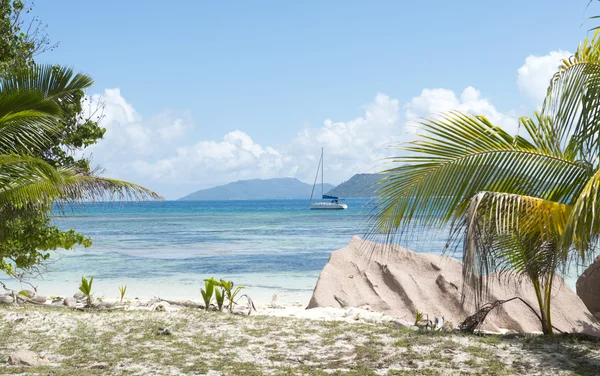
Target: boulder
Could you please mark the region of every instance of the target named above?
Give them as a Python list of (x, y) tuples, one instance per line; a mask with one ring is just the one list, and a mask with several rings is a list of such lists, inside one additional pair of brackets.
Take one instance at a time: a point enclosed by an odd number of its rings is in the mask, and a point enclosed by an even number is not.
[[(454, 258), (413, 252), (397, 245), (386, 246), (363, 240), (355, 236), (346, 247), (332, 253), (318, 280), (311, 299), (307, 308), (324, 307), (369, 307), (373, 310), (385, 313), (414, 323), (416, 310), (426, 314), (426, 319), (456, 326), (476, 311), (473, 303), (462, 304), (462, 263)], [(553, 287), (552, 320), (555, 327), (564, 332), (581, 332), (600, 336), (600, 325), (575, 293), (568, 287), (562, 278), (556, 276)], [(536, 315), (522, 301), (514, 300), (489, 313), (481, 330), (498, 332), (512, 330), (522, 333), (541, 332), (542, 328)], [(490, 282), (490, 292), (485, 302), (508, 299), (519, 296), (536, 310), (538, 305), (533, 288), (525, 279), (522, 283), (491, 277)]]
[(14, 365), (37, 366), (41, 366), (48, 365), (51, 363), (47, 360), (34, 352), (27, 350), (19, 350), (10, 354), (8, 361), (9, 364)]
[(576, 288), (577, 294), (581, 299), (592, 314), (596, 315), (600, 315), (600, 256), (598, 256), (592, 264), (581, 274), (576, 283)]
[(70, 308), (76, 308), (77, 300), (76, 298), (72, 297), (66, 297), (63, 302), (64, 305)]

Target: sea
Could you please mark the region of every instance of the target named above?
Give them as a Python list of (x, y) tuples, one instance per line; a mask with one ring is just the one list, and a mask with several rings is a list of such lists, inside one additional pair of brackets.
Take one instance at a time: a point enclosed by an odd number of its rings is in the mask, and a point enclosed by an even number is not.
[[(354, 235), (362, 237), (371, 232), (368, 223), (374, 208), (369, 199), (348, 199), (348, 210), (332, 211), (309, 210), (307, 200), (118, 202), (88, 204), (54, 217), (53, 223), (65, 230), (73, 229), (92, 238), (92, 247), (54, 251), (40, 275), (30, 280), (38, 289), (40, 294), (52, 296), (69, 296), (76, 292), (82, 276), (94, 277), (93, 290), (97, 296), (115, 300), (119, 295), (118, 286), (127, 286), (126, 298), (148, 299), (157, 296), (164, 298), (201, 300), (200, 290), (206, 278), (231, 280), (237, 285), (245, 286), (245, 292), (258, 302), (271, 302), (273, 298), (282, 303), (304, 305), (308, 303), (320, 273), (332, 252), (347, 245)], [(417, 252), (443, 254), (449, 229), (422, 228), (399, 244)], [(459, 259), (462, 254), (453, 254)]]

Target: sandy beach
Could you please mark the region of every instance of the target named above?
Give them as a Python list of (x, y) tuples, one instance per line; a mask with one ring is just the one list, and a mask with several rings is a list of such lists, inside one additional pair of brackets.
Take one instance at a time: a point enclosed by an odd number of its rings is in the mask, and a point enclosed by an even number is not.
[(65, 375), (251, 375), (450, 375), (476, 374), (487, 375), (595, 375), (600, 369), (600, 351), (596, 343), (570, 337), (545, 338), (541, 336), (478, 336), (426, 331), (415, 331), (378, 314), (358, 309), (316, 309), (306, 311), (299, 307), (276, 309), (263, 308), (249, 316), (182, 308), (159, 311), (136, 310), (132, 311), (75, 311), (35, 306), (5, 306), (0, 307), (1, 332), (0, 339), (0, 358), (6, 359), (17, 350), (29, 350), (40, 356), (38, 365), (30, 367), (0, 363), (0, 374), (15, 373)]

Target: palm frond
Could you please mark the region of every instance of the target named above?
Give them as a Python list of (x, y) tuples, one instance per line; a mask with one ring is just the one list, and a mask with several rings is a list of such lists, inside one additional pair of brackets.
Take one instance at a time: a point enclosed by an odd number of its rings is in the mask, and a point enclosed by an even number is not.
[(550, 82), (546, 98), (542, 107), (541, 116), (545, 118), (549, 118), (554, 129), (554, 143), (564, 149), (570, 144), (577, 147), (575, 151), (579, 158), (589, 163), (597, 163), (597, 159), (600, 154), (600, 30), (597, 30), (592, 39), (586, 39), (578, 48), (576, 53), (569, 60), (564, 60), (559, 69)]
[(89, 87), (94, 83), (90, 76), (80, 73), (75, 73), (71, 68), (55, 65), (44, 64), (46, 65), (37, 65), (31, 68), (11, 71), (0, 77), (0, 90), (3, 92), (14, 90), (33, 90), (41, 91), (47, 99), (57, 102), (65, 102), (70, 103), (77, 99), (76, 93)]
[(453, 222), (451, 241), (461, 242), (463, 246), (463, 293), (463, 297), (468, 298), (472, 292), (476, 302), (482, 301), (488, 291), (488, 277), (495, 273), (499, 277), (510, 277), (516, 280), (525, 277), (537, 279), (550, 275), (561, 265), (566, 266), (568, 261), (566, 252), (561, 252), (558, 246), (559, 240), (571, 211), (571, 206), (534, 197), (496, 192), (481, 192), (471, 197), (467, 210)]
[(561, 240), (561, 245), (566, 248), (572, 246), (578, 251), (580, 260), (584, 263), (591, 261), (590, 257), (594, 255), (599, 238), (600, 230), (600, 170), (598, 170), (587, 182), (573, 204), (573, 208)]
[(75, 168), (64, 168), (56, 169), (41, 159), (25, 156), (10, 155), (4, 156), (0, 155), (0, 209), (7, 206), (31, 210), (46, 208), (56, 202), (60, 205), (73, 205), (84, 201), (137, 200), (152, 200), (163, 199), (160, 195), (148, 189), (129, 182), (82, 173)]
[[(435, 119), (428, 119), (421, 124), (427, 134), (399, 149), (412, 154), (392, 159), (395, 163), (408, 164), (385, 171), (389, 174), (378, 182), (377, 197), (378, 210), (373, 217), (371, 226), (375, 233), (393, 234), (400, 235), (411, 226), (441, 226), (451, 221), (454, 216), (463, 214), (471, 197), (481, 191), (503, 192), (554, 200), (565, 203), (577, 194), (586, 177), (587, 170), (574, 161), (558, 157), (552, 149), (541, 149), (522, 138), (510, 136), (483, 118), (457, 112), (452, 112)], [(564, 188), (559, 191), (554, 190), (557, 185)]]
[(56, 117), (60, 112), (59, 107), (52, 101), (45, 98), (39, 91), (31, 90), (13, 91), (1, 93), (0, 98), (0, 154), (36, 151), (44, 148), (50, 141), (49, 136), (59, 131), (59, 124)]

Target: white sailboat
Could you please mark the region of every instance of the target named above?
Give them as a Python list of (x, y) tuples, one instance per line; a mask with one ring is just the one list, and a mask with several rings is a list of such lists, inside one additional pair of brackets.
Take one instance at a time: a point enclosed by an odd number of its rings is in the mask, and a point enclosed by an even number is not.
[[(310, 210), (343, 210), (348, 208), (347, 203), (340, 202), (339, 198), (335, 196), (325, 195), (323, 191), (323, 149), (322, 147), (321, 157), (319, 163), (312, 190), (309, 205)], [(321, 170), (321, 193), (322, 201), (317, 201), (313, 202), (313, 197), (316, 184), (319, 173)]]

